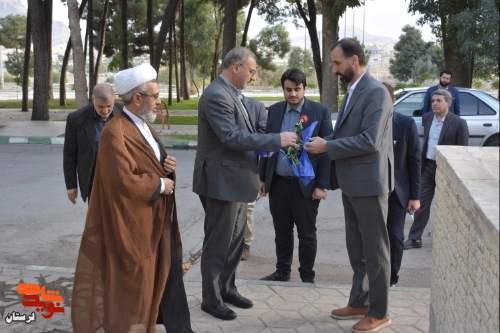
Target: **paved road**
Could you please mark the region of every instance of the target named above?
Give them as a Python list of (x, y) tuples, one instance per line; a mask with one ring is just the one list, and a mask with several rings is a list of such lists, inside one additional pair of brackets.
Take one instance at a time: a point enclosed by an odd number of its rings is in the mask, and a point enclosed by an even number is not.
[[(0, 231), (0, 264), (35, 265), (74, 268), (87, 208), (87, 204), (80, 200), (74, 206), (67, 200), (62, 171), (62, 146), (44, 145), (0, 144)], [(318, 218), (318, 252), (316, 264), (316, 282), (343, 285), (351, 283), (351, 272), (345, 248), (343, 213), (339, 191), (329, 192), (327, 200), (321, 203)], [(193, 166), (195, 150), (171, 150), (169, 153), (177, 157), (179, 161), (176, 189), (178, 208), (186, 260), (200, 249), (203, 236), (203, 212), (198, 197), (191, 191)], [(266, 196), (257, 202), (255, 216), (255, 230), (256, 237), (251, 247), (251, 258), (240, 265), (237, 277), (245, 279), (258, 279), (274, 271), (275, 260), (274, 253), (274, 232), (268, 206), (268, 201)], [(399, 286), (406, 287), (430, 287), (431, 249), (432, 237), (424, 236), (424, 249), (405, 251)], [(297, 253), (295, 249), (292, 281), (299, 282)], [(200, 277), (195, 266), (188, 274), (192, 280)], [(407, 220), (407, 231), (410, 224)]]

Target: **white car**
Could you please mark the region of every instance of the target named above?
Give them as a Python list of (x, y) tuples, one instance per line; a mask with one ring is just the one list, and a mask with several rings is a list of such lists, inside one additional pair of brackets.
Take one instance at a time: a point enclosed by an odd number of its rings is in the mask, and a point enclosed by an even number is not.
[[(467, 123), (469, 132), (469, 146), (499, 146), (500, 141), (499, 136), (499, 100), (488, 94), (482, 91), (468, 88), (458, 88), (460, 95), (460, 117), (464, 119)], [(421, 142), (422, 143), (424, 133), (423, 132), (422, 119), (421, 114), (425, 95), (428, 88), (423, 87), (417, 88), (406, 88), (395, 91), (396, 101), (394, 105), (394, 111), (412, 117), (416, 122)], [(336, 119), (332, 119), (332, 126), (335, 127)]]

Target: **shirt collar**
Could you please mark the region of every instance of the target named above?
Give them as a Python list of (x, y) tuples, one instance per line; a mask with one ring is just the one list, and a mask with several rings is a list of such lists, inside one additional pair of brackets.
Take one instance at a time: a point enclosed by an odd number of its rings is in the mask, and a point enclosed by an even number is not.
[(445, 119), (447, 115), (447, 114), (440, 120), (439, 121), (434, 113), (433, 120), (434, 121), (440, 123), (444, 123)]
[(138, 117), (132, 113), (124, 106), (123, 109), (124, 112), (131, 118), (133, 122), (139, 126), (143, 126), (145, 125), (145, 121), (141, 118)]
[(295, 110), (299, 113), (301, 113), (305, 100), (305, 98), (303, 98), (301, 102), (296, 108), (293, 108), (287, 103), (286, 113), (287, 112), (293, 109)]
[(243, 96), (241, 90), (238, 89), (221, 74), (222, 75), (219, 75), (226, 84), (230, 87), (240, 100), (241, 100), (242, 96)]
[(351, 95), (357, 85), (362, 77), (366, 74), (366, 70), (354, 83), (349, 85), (348, 90), (349, 95)]

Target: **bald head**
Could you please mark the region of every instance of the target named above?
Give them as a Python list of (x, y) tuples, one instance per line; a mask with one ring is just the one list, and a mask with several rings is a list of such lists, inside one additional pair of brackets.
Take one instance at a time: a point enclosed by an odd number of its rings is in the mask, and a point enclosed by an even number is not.
[(113, 87), (110, 85), (105, 83), (101, 83), (96, 85), (93, 89), (92, 101), (94, 105), (94, 108), (98, 116), (103, 120), (107, 120), (113, 109), (114, 105), (115, 97), (115, 93)]

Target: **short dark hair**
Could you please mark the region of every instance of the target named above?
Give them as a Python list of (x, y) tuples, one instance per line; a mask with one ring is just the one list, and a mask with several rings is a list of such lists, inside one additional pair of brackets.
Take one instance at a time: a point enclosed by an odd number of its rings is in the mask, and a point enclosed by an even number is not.
[(389, 84), (385, 82), (382, 82), (382, 83), (387, 89), (392, 100), (393, 98), (394, 100), (394, 91), (393, 87)]
[(452, 72), (449, 70), (444, 70), (440, 72), (439, 76), (440, 78), (443, 74), (447, 74), (451, 76), (449, 77), (452, 77)]
[(358, 41), (352, 38), (344, 38), (334, 43), (330, 50), (333, 51), (336, 47), (340, 47), (343, 51), (345, 57), (351, 57), (357, 55), (360, 66), (366, 66), (365, 56), (363, 48)]
[(293, 82), (298, 86), (302, 83), (305, 88), (307, 86), (305, 73), (299, 69), (293, 68), (289, 69), (288, 69), (282, 74), (281, 79), (281, 84), (283, 89), (285, 80), (289, 80)]

